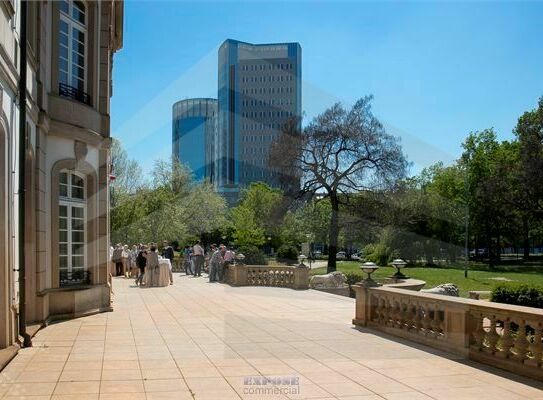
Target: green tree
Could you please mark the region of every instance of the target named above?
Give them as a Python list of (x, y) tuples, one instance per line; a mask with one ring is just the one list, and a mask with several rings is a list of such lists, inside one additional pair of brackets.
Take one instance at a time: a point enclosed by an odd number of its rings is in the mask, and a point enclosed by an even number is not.
[(519, 144), (519, 154), (517, 167), (515, 172), (514, 193), (512, 200), (513, 204), (518, 208), (522, 224), (522, 235), (524, 258), (528, 260), (530, 247), (530, 231), (533, 224), (540, 223), (543, 218), (543, 96), (539, 100), (537, 108), (526, 112), (520, 117), (514, 130)]
[(277, 189), (273, 189), (264, 183), (260, 182), (254, 182), (242, 191), (239, 204), (231, 210), (233, 229), (233, 236), (237, 245), (243, 246), (248, 245), (262, 246), (266, 241), (266, 235), (277, 235), (281, 226), (282, 216), (281, 208), (283, 197), (281, 191)]
[(491, 264), (500, 259), (503, 238), (510, 221), (515, 219), (514, 212), (508, 200), (512, 185), (512, 173), (515, 163), (515, 144), (508, 142), (498, 142), (495, 133), (491, 128), (483, 131), (470, 134), (463, 145), (464, 151), (461, 161), (467, 172), (468, 201), (470, 213), (470, 226), (475, 238), (475, 248), (479, 248), (479, 244), (484, 243), (488, 251)]
[(351, 195), (360, 191), (381, 189), (390, 185), (406, 175), (407, 162), (397, 139), (386, 132), (383, 126), (373, 114), (371, 110), (372, 97), (368, 96), (357, 101), (349, 111), (340, 104), (336, 104), (315, 118), (302, 132), (299, 128), (300, 124), (298, 120), (293, 120), (286, 124), (281, 136), (274, 142), (270, 157), (270, 165), (274, 170), (278, 170), (281, 176), (294, 177), (290, 180), (301, 179), (302, 186), (301, 193), (329, 198), (331, 209), (328, 235), (329, 253), (327, 271), (331, 272), (336, 270), (336, 255), (340, 230), (340, 206), (346, 203)]

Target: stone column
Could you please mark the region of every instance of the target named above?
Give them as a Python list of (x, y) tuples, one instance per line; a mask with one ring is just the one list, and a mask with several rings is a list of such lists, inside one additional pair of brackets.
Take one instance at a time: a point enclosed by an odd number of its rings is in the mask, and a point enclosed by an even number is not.
[(232, 279), (229, 283), (233, 285), (234, 286), (242, 286), (247, 285), (247, 269), (245, 265), (237, 264), (236, 265), (232, 265), (230, 266), (231, 270), (231, 275)]
[(355, 317), (352, 321), (353, 325), (363, 326), (367, 326), (367, 324), (370, 320), (370, 289), (361, 284), (357, 284), (352, 286), (355, 292), (356, 296), (356, 306)]
[(304, 266), (303, 267), (297, 266), (299, 267), (295, 267), (294, 282), (294, 289), (302, 290), (304, 289), (308, 289), (309, 287), (309, 268)]
[(98, 250), (99, 254), (98, 269), (98, 273), (94, 280), (95, 284), (105, 284), (109, 283), (110, 264), (109, 255), (110, 242), (109, 221), (109, 154), (111, 143), (111, 139), (107, 138), (101, 142), (99, 150), (98, 196)]

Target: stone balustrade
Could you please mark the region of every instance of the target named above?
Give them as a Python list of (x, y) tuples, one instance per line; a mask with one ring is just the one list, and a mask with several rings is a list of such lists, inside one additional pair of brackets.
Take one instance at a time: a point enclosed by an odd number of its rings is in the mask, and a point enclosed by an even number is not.
[(543, 323), (543, 310), (539, 309), (417, 292), (389, 287), (367, 287), (359, 284), (354, 286), (356, 294), (356, 314), (352, 324), (367, 327), (409, 340), (465, 356), (470, 359), (522, 375), (537, 379), (543, 379), (543, 343), (542, 339)]
[(268, 266), (246, 265), (236, 264), (238, 265), (230, 265), (225, 273), (225, 281), (234, 286), (260, 286), (283, 287), (297, 289), (309, 289), (309, 268), (305, 267), (281, 266)]

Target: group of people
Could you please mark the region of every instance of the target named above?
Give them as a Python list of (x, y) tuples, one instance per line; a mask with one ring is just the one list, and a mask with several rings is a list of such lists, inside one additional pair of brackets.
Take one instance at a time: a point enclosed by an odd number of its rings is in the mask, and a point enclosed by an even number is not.
[[(145, 274), (149, 274), (147, 281), (153, 283), (155, 275), (159, 273), (160, 258), (169, 260), (169, 272), (170, 284), (173, 284), (172, 266), (174, 262), (175, 252), (171, 244), (164, 240), (161, 250), (155, 243), (128, 246), (120, 243), (111, 249), (111, 259), (115, 266), (115, 275), (135, 278), (136, 285), (143, 286)], [(206, 250), (199, 240), (192, 246), (185, 246), (182, 253), (183, 268), (186, 274), (196, 277), (202, 276), (202, 272), (208, 271), (209, 282), (219, 282), (224, 280), (225, 270), (235, 261), (235, 253), (232, 248), (227, 248), (224, 244), (217, 245), (213, 244)]]
[(223, 281), (225, 271), (229, 265), (233, 263), (235, 258), (235, 253), (232, 248), (228, 248), (221, 243), (218, 247), (216, 244), (212, 244), (206, 252), (200, 241), (196, 241), (198, 242), (192, 246), (185, 246), (183, 253), (183, 265), (186, 275), (192, 275), (196, 277), (201, 276), (202, 270), (207, 268), (209, 279), (210, 282)]
[(112, 251), (111, 259), (115, 266), (115, 275), (135, 278), (136, 285), (142, 285), (146, 271), (149, 275), (150, 286), (153, 286), (160, 264), (160, 257), (169, 260), (169, 274), (170, 284), (173, 284), (173, 280), (172, 265), (174, 257), (174, 251), (172, 246), (165, 240), (160, 255), (159, 254), (157, 245), (153, 243), (146, 245), (144, 244), (134, 245), (131, 250), (128, 245), (117, 244)]

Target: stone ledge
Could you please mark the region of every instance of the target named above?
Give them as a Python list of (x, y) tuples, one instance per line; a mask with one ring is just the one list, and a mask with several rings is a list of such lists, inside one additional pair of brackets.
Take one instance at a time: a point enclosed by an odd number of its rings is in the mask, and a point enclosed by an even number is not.
[(12, 345), (8, 347), (0, 350), (0, 371), (2, 371), (17, 354), (20, 348), (19, 345)]
[(311, 288), (314, 290), (327, 293), (346, 297), (350, 297), (350, 291), (348, 286), (344, 287), (334, 288)]

